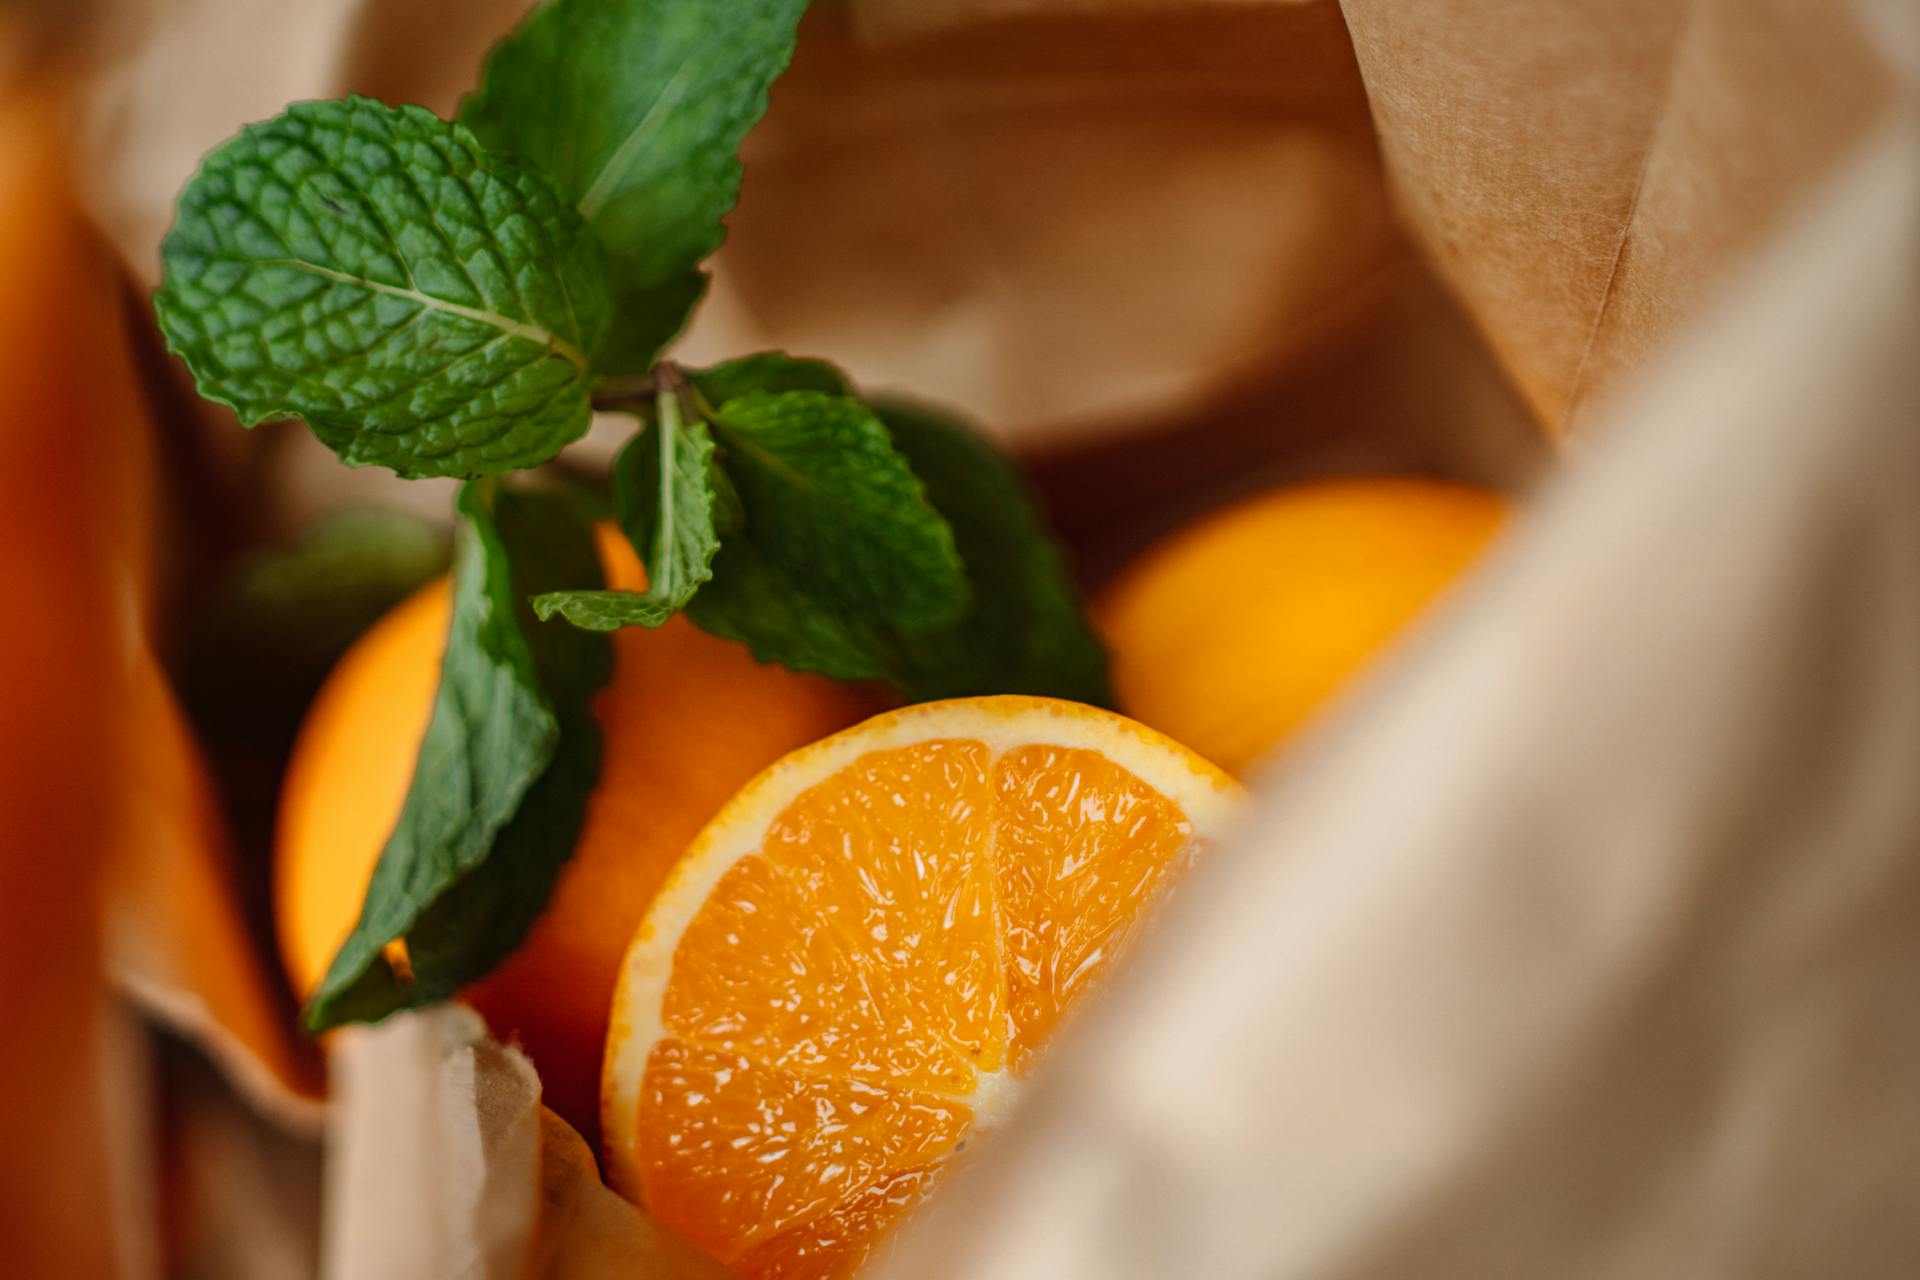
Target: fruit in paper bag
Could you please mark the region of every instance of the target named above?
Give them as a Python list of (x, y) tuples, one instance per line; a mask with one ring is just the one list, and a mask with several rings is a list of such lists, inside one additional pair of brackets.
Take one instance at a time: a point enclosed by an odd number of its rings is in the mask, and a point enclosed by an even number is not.
[[(615, 636), (614, 676), (592, 704), (604, 736), (602, 772), (590, 799), (585, 828), (551, 900), (524, 942), (497, 969), (465, 992), (499, 1037), (519, 1040), (539, 1069), (547, 1103), (590, 1136), (595, 1123), (598, 1074), (608, 1008), (621, 955), (661, 881), (693, 835), (743, 782), (782, 753), (850, 724), (875, 707), (863, 692), (755, 662), (744, 649), (675, 618), (655, 631), (629, 627)], [(297, 992), (311, 992), (356, 918), (374, 863), (401, 807), (435, 691), (448, 619), (448, 592), (444, 579), (418, 592), (375, 625), (341, 661), (310, 709), (284, 783), (276, 860), (276, 915), (283, 958)], [(600, 549), (611, 586), (642, 589), (645, 575), (623, 539), (603, 535)]]

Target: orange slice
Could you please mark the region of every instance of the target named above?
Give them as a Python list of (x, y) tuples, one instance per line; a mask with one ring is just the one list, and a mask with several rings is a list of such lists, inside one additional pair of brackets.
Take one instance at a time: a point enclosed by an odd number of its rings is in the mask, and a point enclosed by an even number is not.
[(1065, 1011), (1092, 988), (1138, 934), (1148, 908), (1182, 866), (1222, 831), (1241, 795), (1227, 775), (1169, 739), (1117, 715), (1075, 704), (1017, 696), (929, 703), (886, 714), (783, 758), (738, 793), (691, 845), (634, 938), (615, 995), (601, 1094), (608, 1175), (618, 1189), (745, 1277), (822, 1277), (847, 1275), (929, 1190), (970, 1133), (993, 1126)]

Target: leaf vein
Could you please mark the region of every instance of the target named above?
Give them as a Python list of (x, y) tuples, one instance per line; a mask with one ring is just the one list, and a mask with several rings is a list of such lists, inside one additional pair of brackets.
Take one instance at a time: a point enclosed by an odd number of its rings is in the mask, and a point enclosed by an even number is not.
[(541, 326), (517, 320), (494, 311), (466, 306), (413, 289), (406, 289), (326, 267), (297, 258), (258, 259), (230, 254), (208, 254), (209, 258), (261, 266), (284, 266), (306, 271), (326, 279), (409, 300), (422, 306), (500, 330), (505, 333), (547, 348), (554, 354), (562, 356), (584, 373), (588, 367), (586, 357), (576, 346)]
[(664, 116), (678, 101), (684, 92), (694, 66), (694, 58), (684, 60), (641, 119), (615, 149), (578, 203), (577, 208), (586, 220), (593, 221), (620, 184), (646, 144), (657, 131)]

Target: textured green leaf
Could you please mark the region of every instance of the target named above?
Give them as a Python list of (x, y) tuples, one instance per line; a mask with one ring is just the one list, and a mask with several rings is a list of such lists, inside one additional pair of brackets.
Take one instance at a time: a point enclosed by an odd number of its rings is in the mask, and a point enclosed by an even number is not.
[(489, 146), (533, 160), (554, 176), (606, 242), (619, 314), (598, 365), (609, 372), (642, 372), (679, 329), (706, 286), (699, 265), (724, 239), (722, 219), (739, 197), (741, 139), (766, 110), (769, 87), (789, 61), (804, 0), (552, 0), (527, 19), (490, 57), (481, 88), (462, 105), (461, 116)]
[(713, 427), (724, 452), (723, 464), (746, 512), (746, 533), (763, 559), (831, 609), (850, 618), (908, 628), (936, 627), (957, 617), (967, 604), (968, 588), (950, 528), (927, 503), (920, 482), (893, 447), (885, 426), (857, 400), (810, 391), (746, 394), (718, 405)]
[(678, 609), (710, 578), (710, 564), (719, 546), (715, 512), (714, 442), (705, 422), (697, 416), (683, 415), (678, 391), (662, 396), (656, 416), (623, 451), (615, 469), (615, 489), (622, 527), (643, 558), (648, 572), (648, 595)]
[[(360, 916), (305, 1013), (315, 1031), (447, 998), (499, 960), (523, 936), (575, 841), (598, 765), (599, 735), (586, 704), (610, 673), (611, 658), (605, 638), (566, 627), (538, 627), (521, 603), (532, 589), (597, 582), (599, 570), (590, 524), (561, 496), (502, 492), (490, 500), (482, 488), (462, 491), (453, 576), (452, 617), (438, 692), (403, 809), (377, 863)], [(382, 959), (386, 944), (405, 938), (409, 973), (397, 975)]]
[(917, 696), (928, 698), (983, 693), (1028, 693), (1112, 706), (1106, 654), (1087, 619), (1082, 599), (1068, 571), (1065, 555), (1041, 516), (1034, 495), (1017, 468), (982, 436), (960, 423), (921, 408), (897, 402), (875, 405), (894, 441), (923, 483), (929, 500), (949, 522), (973, 586), (972, 604), (954, 626), (908, 638), (901, 648), (901, 683)]
[(884, 680), (905, 690), (905, 666), (895, 635), (883, 625), (847, 617), (768, 564), (751, 541), (738, 536), (724, 542), (712, 565), (712, 578), (686, 606), (687, 616), (705, 631), (743, 643), (757, 660), (844, 680)]
[(914, 699), (1021, 691), (1111, 705), (1104, 653), (1087, 622), (1080, 598), (1066, 570), (1064, 554), (1045, 528), (1030, 491), (1014, 466), (977, 433), (926, 411), (898, 404), (881, 410), (896, 445), (924, 484), (926, 497), (951, 526), (973, 588), (966, 612), (945, 627), (904, 629), (850, 615), (762, 555), (757, 536), (728, 538), (713, 563), (713, 577), (688, 606), (689, 618), (710, 632), (741, 641), (761, 660), (844, 679), (883, 679)]
[(491, 474), (542, 462), (584, 431), (590, 418), (586, 368), (610, 317), (604, 259), (591, 231), (551, 182), (530, 168), (483, 151), (469, 132), (420, 108), (357, 99), (296, 104), (272, 120), (248, 127), (210, 154), (181, 197), (175, 224), (162, 246), (163, 281), (154, 304), (169, 346), (186, 360), (203, 395), (231, 406), (246, 425), (297, 416), (350, 465), (385, 465), (405, 476)]
[(654, 598), (643, 592), (610, 590), (570, 590), (545, 593), (532, 598), (532, 606), (540, 621), (549, 621), (557, 615), (573, 626), (595, 632), (610, 632), (629, 626), (658, 627), (676, 615), (683, 606)]
[(575, 626), (605, 632), (631, 625), (657, 627), (680, 611), (711, 575), (710, 564), (720, 544), (715, 522), (714, 443), (703, 419), (682, 414), (680, 392), (670, 391), (661, 395), (656, 413), (619, 453), (613, 471), (614, 492), (622, 529), (648, 568), (647, 591), (559, 591), (535, 598), (532, 605), (543, 621), (558, 613)]
[(849, 396), (855, 394), (846, 375), (836, 367), (822, 360), (791, 356), (781, 352), (763, 352), (722, 363), (703, 370), (688, 370), (685, 375), (710, 407), (753, 393), (776, 393), (792, 391), (814, 391), (837, 396)]

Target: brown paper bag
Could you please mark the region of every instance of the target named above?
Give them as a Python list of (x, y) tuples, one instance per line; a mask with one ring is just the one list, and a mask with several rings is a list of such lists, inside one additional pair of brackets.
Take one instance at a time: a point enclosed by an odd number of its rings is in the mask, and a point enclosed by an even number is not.
[(1909, 112), (1864, 146), (1651, 374), (1595, 415), (1604, 438), (1554, 485), (1475, 589), (1347, 714), (1271, 774), (1252, 829), (1194, 873), (1129, 972), (1051, 1060), (1019, 1112), (876, 1274), (889, 1280), (1206, 1277), (1904, 1277), (1920, 1254), (1920, 1092), (1920, 787), (1920, 370), (1912, 356), (1920, 321), (1920, 114)]
[[(1372, 308), (1348, 306), (1398, 253), (1372, 148), (1375, 126), (1397, 208), (1542, 419), (1563, 428), (1667, 345), (1848, 150), (1913, 90), (1894, 5), (1511, 5), (1421, 6), (1190, 0), (853, 0), (817, 12), (767, 125), (750, 140), (748, 185), (708, 308), (683, 344), (690, 360), (774, 344), (832, 354), (866, 379), (952, 400), (1030, 446), (1125, 430), (1284, 366), (1328, 327), (1356, 333)], [(648, 1219), (607, 1194), (534, 1103), (525, 1063), (443, 1013), (402, 1020), (346, 1051), (332, 1125), (338, 1147), (324, 1252), (335, 1274), (382, 1275), (380, 1222), (434, 1223), (420, 1249), (386, 1258), (587, 1277), (627, 1249), (677, 1275)], [(504, 0), (388, 6), (331, 0), (288, 12), (263, 0), (141, 0), (123, 5), (103, 41), (86, 137), (96, 212), (144, 280), (174, 192), (204, 147), (290, 98), (363, 90), (449, 109), (483, 48), (521, 6)], [(990, 1258), (1055, 1274), (1108, 1257), (1192, 1270), (1219, 1256), (1179, 1231), (1205, 1215), (1131, 1213), (1146, 1237), (1038, 1197), (1057, 1229), (1000, 1205), (1080, 1118), (1043, 1084), (1030, 1130), (935, 1218), (926, 1254), (956, 1269)], [(1345, 1225), (1391, 1223), (1372, 1249), (1451, 1239), (1445, 1223), (1493, 1221), (1517, 1165), (1450, 1164), (1445, 1111), (1409, 1108), (1404, 1119), (1427, 1182), (1329, 1184), (1318, 1237), (1289, 1237), (1289, 1264), (1302, 1274), (1343, 1256)], [(1702, 357), (1613, 421), (1649, 416), (1676, 438), (1669, 455), (1644, 442), (1606, 477), (1571, 476), (1562, 507), (1612, 511), (1675, 467), (1711, 472), (1686, 430), (1746, 376)], [(1559, 671), (1596, 625), (1588, 612), (1524, 613), (1503, 672)], [(1602, 556), (1588, 517), (1562, 516), (1529, 578), (1575, 588)], [(1542, 740), (1519, 685), (1481, 727), (1482, 750), (1454, 762), (1486, 769)], [(1278, 832), (1345, 805), (1337, 769), (1304, 765), (1272, 819)], [(1154, 1149), (1168, 1186), (1231, 1158), (1230, 1135), (1202, 1127), (1195, 1147)], [(1589, 1220), (1549, 1212), (1513, 1239), (1536, 1260), (1570, 1256)], [(1460, 951), (1464, 964), (1526, 941), (1527, 915), (1511, 911)], [(180, 67), (208, 64), (238, 38), (250, 49), (246, 67), (182, 94)], [(1415, 1191), (1441, 1206), (1478, 1197), (1485, 1218), (1415, 1218), (1400, 1210)], [(1452, 825), (1402, 827), (1434, 859), (1474, 826), (1463, 811)], [(1385, 697), (1352, 717), (1357, 742), (1396, 735)], [(1477, 775), (1491, 822), (1524, 767)], [(1107, 1131), (1156, 1114), (1146, 1094), (1120, 1091)], [(1732, 774), (1689, 798), (1710, 809), (1762, 776)], [(1747, 287), (1757, 301), (1806, 282), (1775, 271)], [(424, 1178), (383, 1180), (379, 1141)], [(1686, 898), (1635, 901), (1673, 929)], [(1442, 899), (1458, 914), (1433, 927), (1479, 926), (1475, 901)], [(1355, 968), (1329, 1001), (1366, 993), (1374, 972)], [(1157, 991), (1148, 968), (1112, 1017)], [(1058, 1156), (1119, 1168), (1067, 1141)], [(1746, 440), (1718, 439), (1730, 457), (1756, 452)], [(1604, 810), (1611, 783), (1577, 793)], [(1693, 883), (1707, 896), (1738, 891), (1710, 878)], [(1888, 311), (1875, 322), (1889, 332), (1912, 318)], [(1122, 1203), (1088, 1193), (1086, 1214)], [(398, 1046), (363, 1069), (352, 1056)], [(1343, 1060), (1356, 1087), (1376, 1077)], [(1815, 1092), (1837, 1076), (1794, 1077)], [(1780, 85), (1806, 97), (1782, 110)]]

